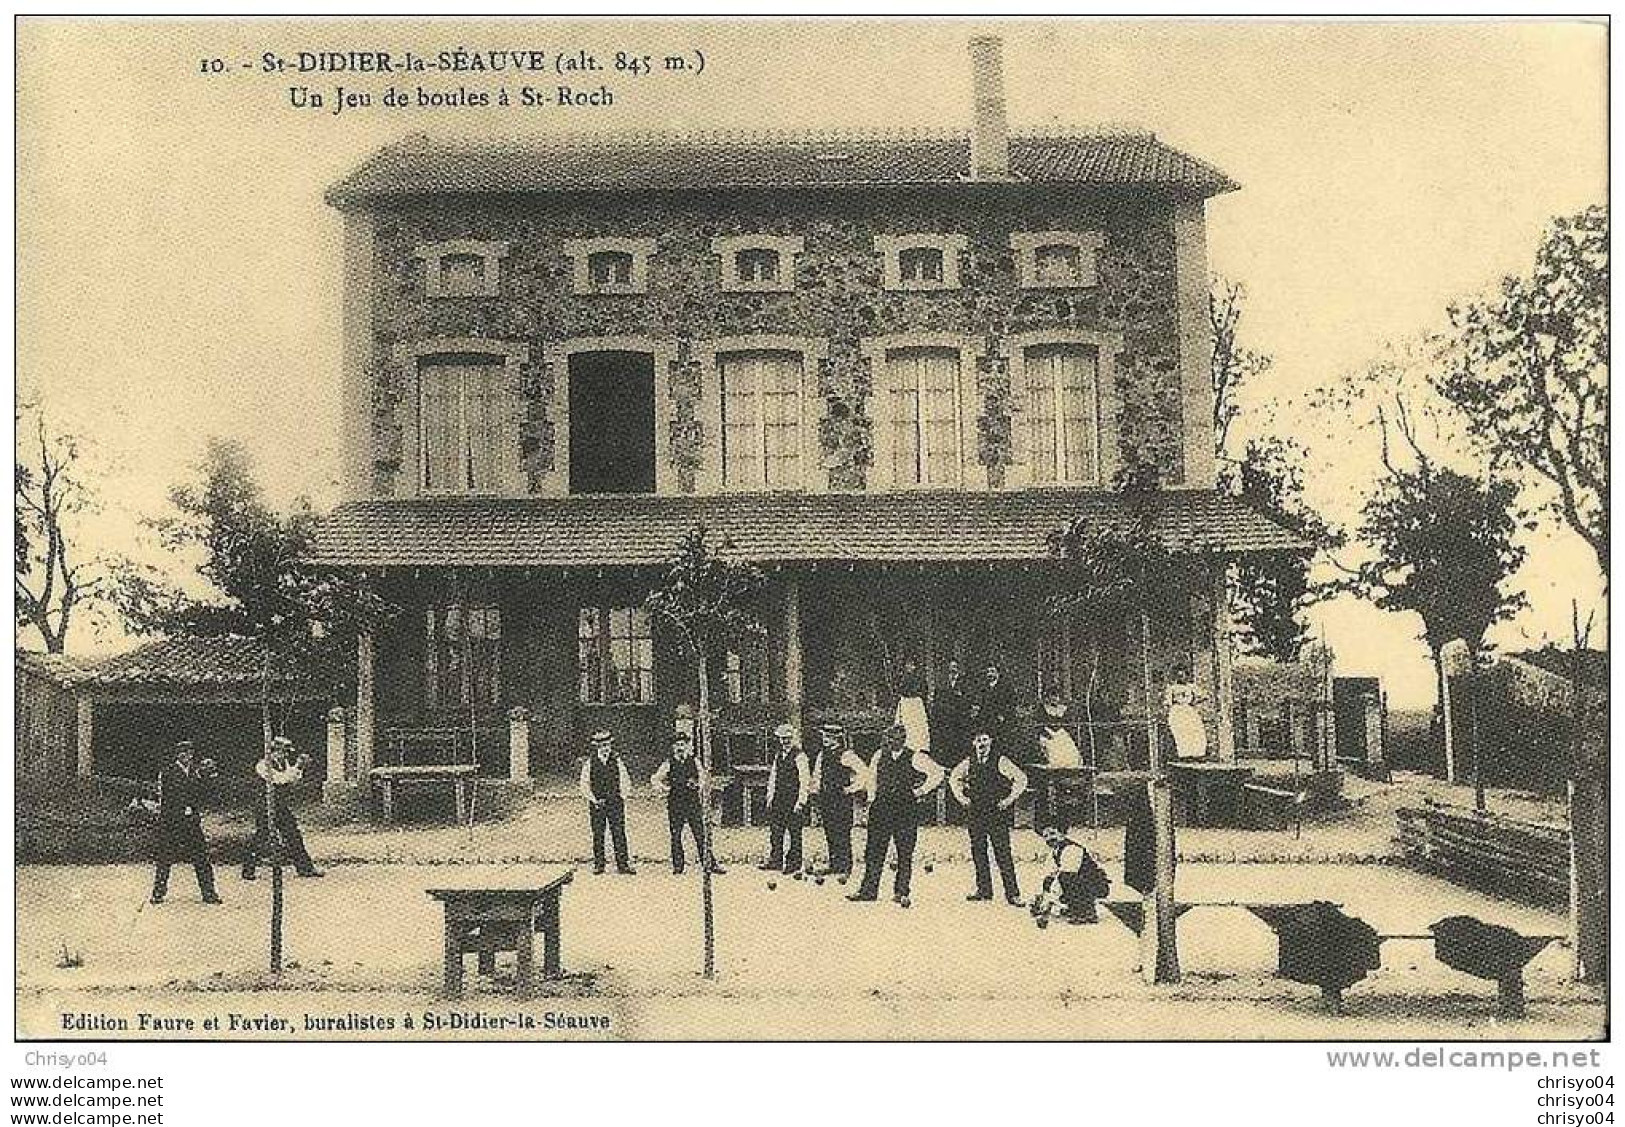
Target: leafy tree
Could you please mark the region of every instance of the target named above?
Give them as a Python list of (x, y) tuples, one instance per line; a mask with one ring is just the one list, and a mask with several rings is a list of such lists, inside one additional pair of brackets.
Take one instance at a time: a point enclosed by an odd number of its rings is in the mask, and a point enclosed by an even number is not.
[(44, 412), (30, 407), (18, 415), (19, 432), (27, 431), (26, 459), (21, 449), (14, 465), (14, 601), (16, 626), (36, 630), (47, 652), (63, 653), (78, 610), (99, 608), (109, 594), (114, 559), (104, 556), (82, 557), (77, 540), (76, 518), (98, 510), (97, 498), (85, 478), (85, 461), (80, 440), (69, 434), (52, 432)]
[(1152, 630), (1160, 612), (1188, 607), (1192, 596), (1204, 589), (1217, 565), (1210, 557), (1179, 549), (1157, 533), (1154, 526), (1159, 487), (1153, 469), (1132, 464), (1120, 475), (1114, 487), (1126, 503), (1130, 521), (1118, 528), (1084, 517), (1050, 534), (1050, 552), (1064, 562), (1062, 589), (1051, 601), (1051, 611), (1105, 617), (1121, 616), (1139, 625), (1143, 698), (1151, 769), (1150, 796), (1155, 823), (1158, 878), (1154, 892), (1157, 918), (1155, 978), (1159, 983), (1177, 981), (1180, 975), (1174, 916), (1174, 844), (1168, 775), (1160, 749), (1159, 709), (1152, 671)]
[(697, 667), (697, 741), (702, 780), (701, 890), (704, 933), (703, 974), (707, 979), (715, 977), (715, 929), (712, 878), (713, 859), (711, 838), (709, 781), (713, 762), (710, 669), (730, 642), (760, 634), (763, 629), (751, 609), (766, 579), (755, 565), (727, 558), (734, 546), (725, 536), (713, 545), (706, 528), (700, 524), (682, 540), (660, 586), (649, 593), (644, 604), (651, 615), (672, 630)]
[[(284, 728), (300, 683), (311, 678), (336, 690), (347, 675), (357, 634), (392, 613), (364, 584), (344, 574), (314, 566), (309, 562), (316, 517), (302, 499), (288, 516), (277, 515), (264, 501), (248, 454), (239, 443), (213, 438), (207, 445), (199, 481), (178, 485), (169, 492), (174, 513), (148, 522), (169, 550), (201, 553), (198, 572), (213, 590), (201, 599), (149, 570), (126, 568), (120, 578), (119, 604), (131, 632), (204, 636), (239, 635), (258, 639), (265, 649), (261, 674), (262, 736), (267, 754), (274, 727)], [(271, 971), (282, 970), (283, 844), (275, 829), (273, 786), (268, 780), (263, 795), (267, 824), (272, 827), (272, 886), (269, 942)], [(280, 724), (272, 724), (272, 683), (286, 686)]]
[[(1270, 369), (1273, 359), (1244, 345), (1240, 336), (1247, 292), (1240, 284), (1215, 277), (1210, 294), (1210, 318), (1213, 340), (1212, 371), (1215, 434), (1220, 466), (1220, 487), (1287, 526), (1316, 548), (1333, 548), (1339, 543), (1333, 529), (1305, 502), (1301, 467), (1308, 453), (1294, 440), (1267, 434), (1246, 440), (1238, 452), (1231, 424), (1240, 416), (1240, 393), (1252, 380)], [(1233, 615), (1244, 649), (1282, 661), (1295, 661), (1309, 635), (1303, 613), (1327, 594), (1324, 586), (1311, 582), (1314, 551), (1244, 557), (1228, 568), (1228, 586)]]
[(1443, 350), (1444, 365), (1433, 380), (1440, 394), (1460, 410), (1467, 430), (1493, 453), (1498, 465), (1527, 479), (1542, 480), (1555, 490), (1558, 517), (1590, 545), (1605, 583), (1608, 577), (1609, 511), (1609, 226), (1607, 206), (1596, 205), (1574, 216), (1555, 219), (1544, 235), (1529, 277), (1505, 277), (1497, 297), (1454, 306), (1449, 310), (1453, 331)]
[[(1442, 648), (1453, 639), (1462, 639), (1477, 659), (1490, 626), (1511, 617), (1527, 603), (1521, 591), (1507, 591), (1503, 586), (1522, 564), (1526, 551), (1515, 539), (1521, 526), (1517, 484), (1507, 479), (1486, 480), (1436, 463), (1421, 449), (1411, 411), (1403, 398), (1395, 398), (1392, 424), (1387, 409), (1378, 408), (1384, 474), (1363, 507), (1359, 534), (1372, 554), (1359, 563), (1343, 586), (1385, 610), (1416, 613), (1424, 623), (1422, 635), (1435, 664), (1441, 703), (1448, 697)], [(1410, 450), (1410, 460), (1394, 458), (1390, 425)], [(1452, 741), (1446, 728), (1447, 761)]]

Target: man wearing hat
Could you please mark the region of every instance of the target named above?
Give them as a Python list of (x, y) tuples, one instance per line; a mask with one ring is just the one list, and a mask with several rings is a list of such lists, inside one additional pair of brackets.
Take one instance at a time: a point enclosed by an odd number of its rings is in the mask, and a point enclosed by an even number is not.
[[(674, 734), (670, 752), (651, 777), (651, 786), (656, 792), (666, 795), (670, 836), (671, 863), (674, 874), (683, 874), (685, 867), (685, 856), (682, 835), (684, 828), (688, 829), (694, 843), (696, 857), (703, 863), (705, 859), (703, 795), (710, 792), (705, 768), (695, 756), (691, 737), (686, 730), (678, 729)], [(710, 870), (717, 875), (724, 871), (712, 857)]]
[(285, 857), (293, 863), (299, 876), (320, 877), (325, 875), (316, 868), (307, 850), (288, 798), (292, 788), (301, 782), (311, 757), (302, 754), (294, 758), (292, 741), (282, 736), (271, 739), (267, 753), (256, 765), (255, 772), (266, 788), (256, 797), (256, 827), (243, 864), (241, 876), (245, 880), (255, 880), (258, 858), (272, 856), (276, 838), (280, 839)]
[(884, 734), (881, 747), (866, 772), (870, 799), (863, 880), (858, 891), (847, 896), (852, 901), (875, 901), (889, 850), (895, 843), (897, 860), (893, 899), (903, 907), (908, 908), (913, 855), (917, 837), (919, 802), (943, 782), (943, 769), (923, 751), (910, 751), (906, 746), (907, 733), (901, 724), (893, 724)]
[(769, 854), (761, 869), (781, 869), (786, 875), (799, 875), (802, 867), (803, 831), (811, 785), (808, 758), (798, 744), (795, 727), (782, 723), (775, 730), (776, 746), (767, 777), (767, 790), (769, 825)]
[(173, 761), (161, 771), (154, 845), (155, 875), (150, 899), (153, 904), (161, 904), (166, 896), (170, 869), (173, 863), (187, 863), (193, 866), (202, 899), (205, 904), (219, 904), (201, 821), (204, 780), (215, 774), (213, 761), (207, 759), (197, 760), (190, 740), (176, 743)]
[(613, 737), (608, 730), (599, 730), (591, 736), (592, 751), (583, 764), (580, 776), (580, 791), (588, 804), (593, 845), (594, 873), (603, 874), (605, 867), (605, 832), (612, 836), (618, 873), (629, 875), (635, 872), (629, 861), (625, 821), (625, 796), (631, 792), (630, 778), (624, 763), (615, 751)]
[(997, 862), (1006, 903), (1022, 906), (1010, 842), (1014, 805), (1027, 788), (1027, 775), (1007, 757), (994, 751), (992, 734), (981, 729), (973, 736), (971, 754), (955, 766), (948, 780), (950, 791), (967, 812), (967, 823), (976, 884), (967, 899), (974, 901), (991, 900), (993, 896), (988, 855), (990, 851)]
[(828, 872), (837, 876), (843, 884), (850, 875), (853, 866), (852, 833), (854, 796), (863, 789), (867, 766), (851, 748), (845, 728), (841, 724), (827, 723), (819, 728), (820, 747), (812, 768), (812, 790), (816, 795), (827, 846)]

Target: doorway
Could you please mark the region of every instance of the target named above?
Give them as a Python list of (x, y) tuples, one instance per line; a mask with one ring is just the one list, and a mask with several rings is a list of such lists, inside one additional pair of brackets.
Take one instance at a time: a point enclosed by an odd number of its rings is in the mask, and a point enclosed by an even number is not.
[(603, 493), (652, 493), (655, 489), (654, 357), (649, 353), (625, 351), (576, 352), (569, 357), (569, 487), (572, 494)]

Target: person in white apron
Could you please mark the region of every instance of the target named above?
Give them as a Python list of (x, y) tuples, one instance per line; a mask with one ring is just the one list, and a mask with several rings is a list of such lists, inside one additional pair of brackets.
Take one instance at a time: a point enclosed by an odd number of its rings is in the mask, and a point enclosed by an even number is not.
[(915, 660), (909, 659), (906, 664), (899, 685), (899, 696), (894, 715), (894, 722), (903, 726), (906, 749), (911, 752), (929, 752), (931, 745), (931, 734), (926, 705), (926, 684)]

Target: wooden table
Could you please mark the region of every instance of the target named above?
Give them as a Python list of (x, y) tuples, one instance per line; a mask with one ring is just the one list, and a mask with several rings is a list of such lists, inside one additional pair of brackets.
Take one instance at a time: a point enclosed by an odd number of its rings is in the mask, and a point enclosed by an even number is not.
[(473, 764), (432, 764), (420, 765), (375, 766), (370, 770), (369, 777), (380, 789), (383, 821), (393, 823), (395, 788), (399, 785), (432, 785), (449, 783), (453, 787), (457, 821), (461, 823), (467, 820), (469, 790), (476, 778), (478, 767)]
[(547, 979), (561, 976), (561, 937), (560, 904), (564, 886), (572, 881), (575, 869), (558, 867), (482, 877), (476, 882), (426, 890), (428, 895), (441, 902), (444, 910), (444, 993), (448, 998), (462, 995), (464, 955), (476, 953), (480, 973), (487, 976), (494, 974), (496, 953), (510, 951), (515, 953), (517, 990), (527, 994), (535, 987), (534, 933), (541, 930), (544, 938), (542, 974)]
[(1170, 762), (1169, 768), (1176, 796), (1182, 798), (1185, 808), (1185, 824), (1193, 826), (1214, 826), (1214, 795), (1219, 792), (1227, 792), (1234, 796), (1238, 822), (1243, 788), (1253, 774), (1253, 768), (1229, 762), (1189, 760)]

